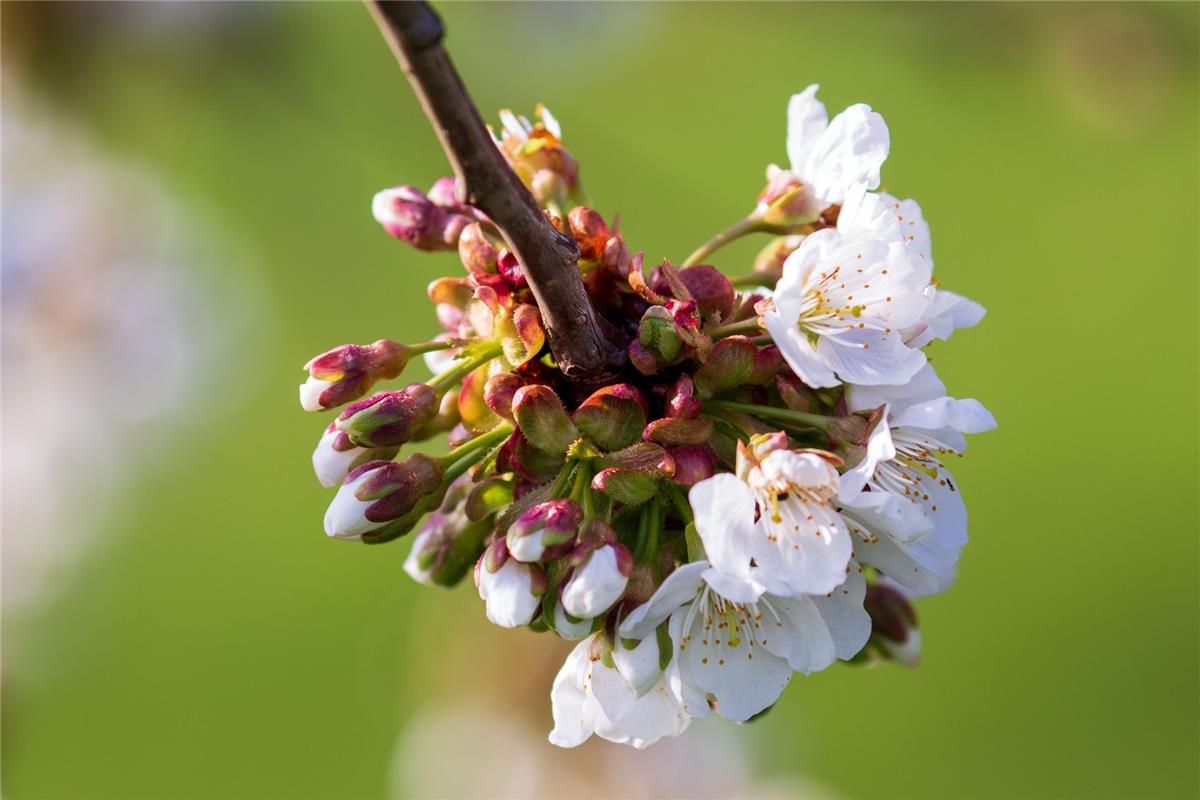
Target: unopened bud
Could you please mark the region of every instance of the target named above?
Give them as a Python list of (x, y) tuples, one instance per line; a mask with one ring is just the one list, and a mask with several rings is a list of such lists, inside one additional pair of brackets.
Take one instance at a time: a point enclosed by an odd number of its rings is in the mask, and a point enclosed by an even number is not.
[(509, 372), (501, 372), (489, 378), (484, 387), (484, 400), (487, 406), (497, 415), (509, 421), (513, 421), (512, 408), (513, 399), (517, 391), (525, 385), (525, 380), (516, 374)]
[(871, 617), (872, 629), (868, 647), (882, 657), (909, 666), (916, 666), (920, 659), (920, 634), (915, 610), (903, 593), (889, 584), (879, 581), (868, 584), (863, 607)]
[(310, 376), (300, 387), (300, 402), (305, 411), (317, 411), (333, 408), (360, 398), (368, 392), (377, 381), (397, 378), (408, 364), (408, 348), (391, 340), (381, 339), (369, 345), (345, 344), (315, 357), (304, 365)]
[(727, 390), (747, 384), (754, 377), (758, 350), (747, 336), (730, 336), (716, 342), (704, 363), (694, 376), (697, 388), (708, 397)]
[(416, 442), (425, 441), (437, 435), (451, 431), (461, 422), (458, 406), (460, 389), (451, 389), (442, 397), (437, 414), (414, 434), (409, 441)]
[(800, 245), (804, 237), (797, 235), (790, 235), (776, 238), (770, 241), (757, 255), (753, 263), (753, 274), (759, 277), (764, 286), (774, 286), (782, 276), (784, 262)]
[(468, 225), (462, 231), (458, 240), (458, 250), (461, 261), (468, 272), (474, 275), (496, 274), (498, 270), (498, 259), (500, 251), (503, 247), (503, 240), (497, 235), (493, 235), (491, 226), (486, 223), (475, 222)]
[(485, 401), (484, 392), (486, 386), (487, 370), (486, 364), (463, 378), (458, 405), (459, 415), (463, 425), (469, 433), (477, 435), (492, 429), (500, 420), (488, 406)]
[(404, 569), (413, 579), (426, 584), (452, 587), (458, 584), (472, 568), (484, 550), (484, 540), (492, 528), (487, 521), (469, 521), (459, 508), (448, 512), (436, 511), (429, 514), (415, 535), (412, 547), (404, 564)]
[(336, 423), (339, 430), (345, 432), (353, 443), (362, 447), (386, 447), (399, 445), (408, 441), (439, 413), (441, 399), (435, 390), (425, 384), (410, 384), (401, 390), (380, 393), (348, 406), (339, 416)]
[(642, 433), (642, 438), (646, 441), (669, 447), (684, 445), (705, 443), (711, 438), (713, 431), (712, 418), (704, 417), (689, 419), (666, 417), (655, 421), (647, 425)]
[(463, 215), (435, 204), (423, 193), (411, 186), (401, 186), (377, 192), (372, 203), (372, 212), (375, 218), (389, 234), (420, 250), (427, 251), (452, 250), (457, 246), (460, 235), (469, 219)]
[(643, 345), (639, 339), (633, 339), (626, 350), (630, 363), (642, 374), (648, 376), (657, 374), (660, 366), (656, 357)]
[(767, 167), (767, 183), (759, 196), (754, 216), (769, 225), (781, 227), (798, 227), (811, 224), (820, 217), (821, 205), (812, 194), (808, 186), (789, 172), (773, 164)]
[(616, 384), (599, 389), (581, 403), (572, 416), (575, 426), (597, 446), (606, 451), (616, 451), (637, 442), (646, 423), (647, 409), (645, 399), (636, 388), (628, 384)]
[(684, 419), (693, 419), (699, 416), (701, 411), (701, 401), (697, 395), (694, 382), (690, 376), (683, 374), (669, 387), (664, 398), (664, 405), (668, 416)]
[(624, 594), (633, 566), (633, 558), (629, 550), (623, 545), (613, 542), (601, 546), (591, 551), (575, 570), (564, 586), (562, 593), (562, 606), (567, 613), (576, 618), (593, 618), (607, 611)]
[(351, 471), (326, 512), (324, 525), (327, 535), (337, 538), (359, 540), (365, 534), (403, 516), (414, 509), (418, 502), (439, 488), (442, 478), (442, 470), (435, 460), (420, 454), (416, 454), (400, 462), (368, 462)]
[(437, 180), (427, 193), (428, 199), (440, 207), (452, 210), (462, 210), (462, 203), (458, 200), (455, 178), (447, 176)]
[(546, 339), (539, 311), (536, 306), (525, 304), (518, 304), (510, 312), (506, 309), (502, 309), (496, 320), (495, 333), (500, 338), (505, 358), (515, 367), (519, 367), (537, 356), (541, 351)]
[(353, 444), (345, 433), (337, 430), (335, 422), (331, 422), (322, 436), (312, 456), (314, 470), (321, 485), (330, 488), (340, 485), (352, 469), (368, 461), (391, 460), (398, 451), (398, 447), (371, 449), (359, 447)]
[(568, 225), (571, 234), (579, 246), (582, 259), (586, 260), (597, 261), (602, 259), (606, 245), (613, 235), (611, 230), (597, 211), (581, 206), (577, 206), (568, 214)]
[(535, 446), (524, 436), (519, 431), (515, 431), (511, 441), (509, 456), (512, 468), (522, 477), (535, 483), (542, 483), (557, 477), (564, 465), (564, 454), (545, 451)]
[(516, 518), (507, 531), (507, 546), (512, 557), (523, 562), (536, 562), (554, 557), (555, 552), (563, 552), (563, 546), (568, 544), (574, 539), (583, 515), (578, 505), (570, 499), (558, 499), (537, 504)]
[(718, 456), (710, 446), (703, 444), (693, 444), (673, 448), (669, 451), (675, 463), (674, 482), (685, 487), (689, 487), (714, 475), (718, 466)]
[(550, 387), (542, 385), (533, 385), (520, 388), (514, 396), (512, 406), (514, 418), (526, 440), (536, 448), (547, 453), (563, 454), (579, 436), (579, 432), (569, 418), (559, 398)]
[(501, 251), (497, 261), (497, 268), (500, 276), (504, 278), (513, 289), (518, 289), (527, 285), (524, 269), (516, 255), (509, 250), (505, 249)]
[(682, 347), (683, 342), (672, 314), (665, 306), (652, 305), (644, 313), (640, 323), (638, 340), (650, 355), (659, 363), (670, 363), (676, 358)]
[(708, 314), (717, 313), (726, 319), (732, 310), (736, 295), (736, 291), (727, 277), (712, 265), (700, 264), (678, 270), (677, 275), (696, 302), (701, 312)]
[(470, 520), (475, 521), (483, 520), (500, 510), (509, 507), (514, 500), (515, 488), (512, 481), (501, 477), (493, 476), (474, 484), (465, 501), (464, 510)]
[(659, 476), (652, 472), (638, 471), (616, 468), (605, 468), (596, 474), (591, 484), (592, 488), (607, 495), (615, 501), (627, 505), (640, 505), (658, 494), (659, 490)]
[(475, 581), (481, 598), (485, 601), (487, 618), (501, 627), (514, 628), (528, 624), (533, 618), (541, 604), (540, 597), (544, 594), (547, 584), (545, 574), (535, 565), (523, 563), (509, 556), (504, 539), (495, 539), (475, 565)]

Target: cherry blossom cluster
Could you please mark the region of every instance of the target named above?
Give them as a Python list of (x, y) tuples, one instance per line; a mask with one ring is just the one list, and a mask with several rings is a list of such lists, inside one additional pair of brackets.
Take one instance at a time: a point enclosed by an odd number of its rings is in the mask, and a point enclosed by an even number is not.
[[(552, 686), (553, 744), (573, 748), (593, 735), (640, 748), (684, 731), (693, 719), (715, 713), (734, 721), (749, 721), (773, 706), (794, 673), (810, 674), (840, 661), (917, 661), (920, 640), (911, 599), (947, 588), (967, 538), (967, 516), (959, 487), (943, 462), (964, 452), (966, 435), (995, 427), (993, 417), (977, 400), (952, 398), (926, 358), (926, 347), (984, 316), (980, 305), (940, 288), (933, 276), (929, 229), (917, 204), (877, 190), (890, 138), (882, 116), (859, 103), (830, 119), (813, 86), (791, 98), (788, 108), (787, 169), (773, 165), (752, 212), (681, 262), (648, 267), (610, 220), (585, 205), (578, 164), (564, 147), (558, 122), (540, 107), (534, 123), (505, 111), (496, 144), (557, 229), (578, 243), (580, 276), (607, 331), (628, 356), (624, 372), (603, 385), (579, 387), (558, 370), (522, 266), (488, 217), (457, 200), (452, 179), (439, 180), (427, 193), (405, 185), (378, 193), (373, 214), (389, 234), (423, 251), (456, 251), (466, 273), (436, 280), (427, 288), (442, 332), (427, 343), (344, 345), (310, 360), (299, 396), (306, 411), (341, 409), (322, 434), (312, 461), (322, 485), (338, 489), (324, 520), (328, 536), (377, 544), (412, 535), (405, 571), (422, 583), (451, 587), (472, 575), (489, 621), (577, 641)], [(747, 272), (730, 278), (712, 255), (732, 239), (765, 232), (771, 238)], [(374, 385), (399, 378), (419, 354), (436, 377), (380, 392)], [(412, 443), (449, 434), (440, 455), (414, 451)]]

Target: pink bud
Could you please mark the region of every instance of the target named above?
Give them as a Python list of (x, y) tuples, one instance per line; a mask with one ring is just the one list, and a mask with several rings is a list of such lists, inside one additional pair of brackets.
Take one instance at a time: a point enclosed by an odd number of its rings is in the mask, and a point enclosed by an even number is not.
[(346, 433), (354, 444), (364, 447), (388, 447), (402, 444), (408, 441), (439, 413), (441, 399), (435, 390), (425, 384), (412, 384), (398, 391), (383, 392), (355, 403), (344, 409), (337, 419), (337, 428)]
[(382, 339), (368, 345), (343, 345), (312, 358), (304, 367), (309, 373), (308, 379), (300, 388), (301, 405), (305, 410), (312, 411), (333, 408), (361, 397), (366, 394), (377, 381), (398, 377), (408, 363), (407, 347), (390, 340)]
[(683, 374), (669, 388), (664, 399), (665, 408), (669, 416), (685, 419), (693, 419), (699, 416), (701, 409), (701, 402), (696, 393), (694, 382), (690, 376)]
[(372, 203), (372, 211), (375, 218), (389, 234), (420, 250), (428, 251), (451, 250), (457, 246), (457, 239), (463, 227), (462, 215), (438, 206), (418, 190), (410, 186), (401, 186), (377, 192)]
[(488, 407), (497, 415), (512, 422), (512, 402), (517, 391), (525, 385), (525, 380), (512, 372), (503, 372), (492, 376), (487, 380), (484, 390), (484, 400)]
[(685, 487), (689, 487), (714, 475), (718, 466), (718, 459), (716, 454), (709, 445), (701, 444), (671, 448), (670, 452), (676, 466), (673, 479), (676, 483)]

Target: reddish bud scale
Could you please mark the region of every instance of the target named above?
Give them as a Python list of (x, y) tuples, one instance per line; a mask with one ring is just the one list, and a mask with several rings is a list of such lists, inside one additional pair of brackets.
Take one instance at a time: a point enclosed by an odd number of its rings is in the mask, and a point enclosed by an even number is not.
[(409, 440), (439, 413), (441, 399), (434, 389), (424, 384), (413, 384), (398, 391), (380, 393), (348, 406), (339, 416), (337, 422), (338, 429), (346, 433), (354, 444), (364, 447), (385, 447), (403, 444)]
[(565, 453), (567, 449), (580, 435), (567, 415), (560, 399), (550, 387), (536, 384), (520, 388), (514, 396), (512, 406), (514, 418), (526, 440), (535, 447), (545, 452), (560, 455)]
[(513, 399), (517, 391), (527, 383), (523, 378), (511, 372), (504, 372), (491, 376), (485, 385), (484, 392), (484, 402), (496, 415), (512, 422), (512, 407)]
[(652, 422), (646, 426), (642, 434), (643, 440), (669, 447), (674, 446), (705, 443), (711, 438), (713, 431), (713, 423), (710, 417), (701, 417), (689, 419), (666, 417)]
[(637, 442), (646, 423), (648, 411), (645, 399), (636, 388), (628, 384), (617, 384), (597, 390), (581, 404), (572, 416), (575, 426), (596, 445), (606, 451), (615, 451)]
[(304, 367), (310, 375), (310, 380), (331, 382), (317, 397), (321, 408), (332, 408), (357, 399), (366, 394), (377, 381), (398, 377), (407, 366), (408, 358), (407, 348), (391, 340), (381, 339), (369, 345), (346, 344), (332, 349), (311, 359)]
[(689, 487), (716, 474), (719, 462), (716, 452), (706, 444), (693, 444), (672, 448), (669, 452), (675, 463), (675, 469), (673, 477), (674, 482), (685, 487)]
[(916, 629), (918, 624), (915, 610), (904, 595), (890, 586), (876, 582), (868, 585), (863, 607), (871, 617), (873, 631), (891, 641), (898, 643), (906, 642), (912, 629)]
[(357, 489), (354, 496), (361, 501), (377, 500), (364, 511), (365, 518), (372, 522), (387, 522), (403, 516), (413, 510), (418, 502), (439, 488), (442, 478), (442, 469), (434, 459), (421, 454), (415, 454), (401, 462), (372, 461), (357, 467), (348, 474), (346, 482), (350, 482), (369, 470), (378, 470)]
[(699, 416), (701, 409), (701, 402), (696, 393), (695, 384), (689, 375), (683, 374), (667, 389), (664, 399), (664, 406), (668, 416), (684, 419), (693, 419)]
[(611, 231), (600, 214), (591, 209), (581, 206), (576, 206), (568, 215), (568, 225), (570, 233), (579, 246), (582, 259), (595, 261), (603, 258), (606, 246), (613, 235)]
[[(736, 291), (729, 279), (714, 266), (705, 264), (700, 264), (677, 270), (666, 271), (665, 267), (655, 272), (650, 284), (654, 291), (661, 294), (674, 296), (678, 300), (693, 300), (702, 314), (720, 314), (723, 319), (728, 317), (732, 310), (736, 297)], [(683, 297), (672, 285), (676, 280), (687, 293)]]

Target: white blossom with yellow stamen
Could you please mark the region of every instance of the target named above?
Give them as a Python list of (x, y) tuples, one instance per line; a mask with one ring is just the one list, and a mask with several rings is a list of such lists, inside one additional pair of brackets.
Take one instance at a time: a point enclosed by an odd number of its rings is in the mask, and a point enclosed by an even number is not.
[(697, 698), (712, 696), (718, 714), (736, 721), (745, 721), (774, 704), (795, 670), (807, 674), (826, 668), (837, 659), (849, 659), (859, 652), (870, 636), (871, 622), (863, 607), (865, 583), (859, 566), (851, 561), (842, 584), (827, 594), (789, 597), (760, 593), (755, 586), (741, 585), (713, 569), (707, 561), (695, 561), (675, 569), (647, 602), (633, 611), (619, 626), (619, 636), (634, 639), (653, 637), (658, 626), (667, 619), (673, 648), (672, 659), (664, 675), (665, 683), (687, 713), (694, 717), (708, 715), (709, 707)]
[(853, 543), (836, 508), (839, 485), (836, 456), (822, 451), (795, 451), (787, 449), (787, 437), (782, 433), (752, 438), (748, 446), (739, 443), (736, 474), (719, 473), (694, 485), (689, 494), (696, 527), (714, 570), (733, 580), (778, 595), (825, 594), (843, 582)]
[(953, 578), (959, 555), (967, 540), (967, 513), (957, 482), (938, 457), (962, 453), (967, 445), (963, 434), (992, 430), (997, 423), (989, 411), (975, 399), (951, 399), (931, 366), (927, 366), (907, 385), (890, 387), (849, 387), (846, 400), (851, 410), (865, 410), (887, 405), (887, 411), (870, 435), (864, 457), (841, 477), (842, 514), (855, 538), (856, 557), (916, 592), (932, 593), (944, 590)]

